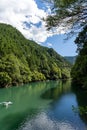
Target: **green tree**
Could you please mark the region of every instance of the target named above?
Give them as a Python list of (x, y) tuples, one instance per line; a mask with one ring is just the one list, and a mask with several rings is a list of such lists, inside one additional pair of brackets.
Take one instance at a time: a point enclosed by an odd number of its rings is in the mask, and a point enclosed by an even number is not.
[(47, 29), (50, 30), (57, 30), (54, 28), (62, 27), (62, 31), (63, 29), (67, 34), (67, 30), (69, 30), (68, 32), (69, 36), (71, 36), (80, 30), (82, 30), (81, 31), (75, 41), (75, 42), (77, 46), (78, 58), (77, 56), (76, 62), (72, 69), (71, 74), (73, 81), (80, 87), (87, 89), (87, 78), (86, 74), (87, 70), (87, 0), (47, 0), (52, 3), (53, 6), (52, 10), (52, 14), (47, 17), (46, 21), (47, 25)]
[(71, 74), (73, 79), (73, 83), (74, 81), (79, 87), (87, 89), (87, 26), (85, 26), (85, 27), (81, 33), (79, 33), (79, 34), (75, 41), (78, 47), (79, 56), (77, 58), (75, 64), (72, 69)]
[[(9, 25), (4, 24), (0, 24), (0, 87), (5, 87), (10, 86), (17, 85), (25, 83), (28, 83), (32, 81), (37, 81), (49, 79), (53, 79), (51, 76), (55, 77), (54, 79), (57, 79), (59, 78), (61, 74), (60, 70), (60, 66), (62, 66), (62, 64), (68, 64), (64, 59), (63, 57), (62, 57), (58, 54), (52, 49), (46, 48), (48, 47), (43, 47), (32, 41), (28, 40), (16, 29)], [(51, 67), (51, 64), (53, 64), (53, 67)], [(69, 70), (70, 67), (66, 69)], [(65, 71), (64, 73), (66, 73)]]
[(11, 80), (12, 80), (10, 76), (9, 76), (7, 72), (0, 72), (0, 86), (1, 88), (5, 86), (6, 87), (10, 86), (11, 84)]
[(74, 34), (72, 33), (77, 31), (77, 28), (78, 30), (81, 26), (85, 26), (87, 22), (87, 0), (49, 0), (47, 1), (51, 2), (53, 6), (51, 10), (52, 10), (52, 14), (47, 17), (47, 19), (45, 19), (47, 24), (47, 28), (48, 30), (52, 29), (54, 32), (55, 28), (56, 27), (61, 27), (63, 28), (61, 29), (66, 31), (67, 29), (71, 29), (71, 34)]

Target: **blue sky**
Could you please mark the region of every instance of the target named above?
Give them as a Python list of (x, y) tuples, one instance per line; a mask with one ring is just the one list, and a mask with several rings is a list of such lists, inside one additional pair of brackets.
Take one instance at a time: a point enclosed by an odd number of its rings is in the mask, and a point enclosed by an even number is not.
[[(76, 50), (77, 47), (74, 42), (75, 38), (76, 37), (73, 37), (67, 40), (63, 40), (67, 37), (63, 34), (57, 34), (59, 35), (54, 35), (47, 38), (47, 39), (43, 44), (44, 46), (51, 47), (55, 50), (60, 54), (63, 56), (72, 56), (77, 55)], [(41, 0), (36, 0), (37, 4), (39, 8), (42, 8), (46, 10), (46, 6), (45, 3), (41, 2)]]
[(44, 42), (44, 45), (48, 47), (52, 47), (55, 51), (56, 49), (56, 53), (57, 51), (60, 55), (65, 56), (73, 56), (77, 55), (76, 50), (77, 47), (74, 42), (75, 38), (73, 38), (73, 37), (67, 40), (64, 40), (65, 36), (63, 34), (61, 35), (55, 35), (51, 37), (47, 38), (46, 42)]
[(50, 6), (49, 4), (41, 2), (44, 0), (41, 0), (9, 0), (0, 0), (0, 23), (4, 23), (9, 24), (15, 27), (28, 39), (33, 40), (39, 44), (41, 44), (41, 45), (54, 48), (60, 55), (65, 56), (72, 56), (76, 55), (76, 45), (74, 44), (74, 40), (75, 38), (70, 39), (65, 42), (64, 39), (65, 38), (64, 33), (67, 31), (65, 30), (64, 32), (64, 28), (60, 27), (58, 27), (55, 34), (46, 30), (46, 23), (42, 20), (43, 16), (45, 18), (51, 13)]

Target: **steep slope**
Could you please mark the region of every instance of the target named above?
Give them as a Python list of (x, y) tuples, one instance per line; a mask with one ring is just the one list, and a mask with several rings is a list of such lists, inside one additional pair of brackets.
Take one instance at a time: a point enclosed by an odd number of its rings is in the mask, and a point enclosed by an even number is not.
[(75, 42), (77, 45), (79, 54), (73, 67), (71, 71), (71, 74), (73, 82), (74, 83), (76, 84), (78, 88), (82, 88), (87, 90), (87, 24), (84, 28), (79, 34), (75, 41)]
[(54, 79), (65, 78), (69, 77), (70, 65), (58, 54), (51, 48), (43, 47), (39, 45), (32, 41), (26, 39), (17, 29), (12, 27), (12, 26), (4, 24), (0, 24), (0, 87), (6, 87), (20, 84), (27, 83), (32, 81), (36, 81), (50, 79)]

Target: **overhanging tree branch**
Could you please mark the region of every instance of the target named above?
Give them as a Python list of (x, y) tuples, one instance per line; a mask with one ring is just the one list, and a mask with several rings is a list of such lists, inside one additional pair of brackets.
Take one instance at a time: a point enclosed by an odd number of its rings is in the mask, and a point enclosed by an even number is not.
[[(64, 30), (64, 27), (68, 29), (71, 29), (71, 31), (73, 30), (74, 32), (76, 27), (76, 30), (80, 28), (80, 27), (84, 27), (87, 23), (87, 0), (52, 0), (54, 1), (50, 1), (55, 3), (53, 3), (54, 5), (54, 10), (55, 10), (53, 14), (48, 16), (46, 20), (45, 18), (47, 30), (52, 30), (54, 28), (55, 30), (55, 27), (58, 27), (62, 25), (62, 26)], [(53, 10), (52, 11), (53, 13)]]

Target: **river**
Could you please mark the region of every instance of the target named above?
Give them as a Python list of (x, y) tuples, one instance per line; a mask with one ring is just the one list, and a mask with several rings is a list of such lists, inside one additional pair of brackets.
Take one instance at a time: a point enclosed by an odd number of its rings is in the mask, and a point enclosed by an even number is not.
[[(75, 90), (74, 92), (71, 86), (71, 82), (69, 81), (65, 82), (60, 80), (59, 81), (55, 81), (37, 82), (28, 84), (23, 86), (6, 88), (0, 89), (0, 130), (87, 130), (87, 121), (85, 117), (80, 115), (79, 112), (77, 112), (73, 111), (72, 106), (76, 107), (76, 108), (80, 106), (80, 105), (84, 105), (87, 106), (86, 100), (87, 98), (87, 93), (85, 92), (77, 92), (76, 94)], [(9, 101), (13, 103), (11, 105), (5, 106), (4, 107), (3, 102), (7, 102)]]

